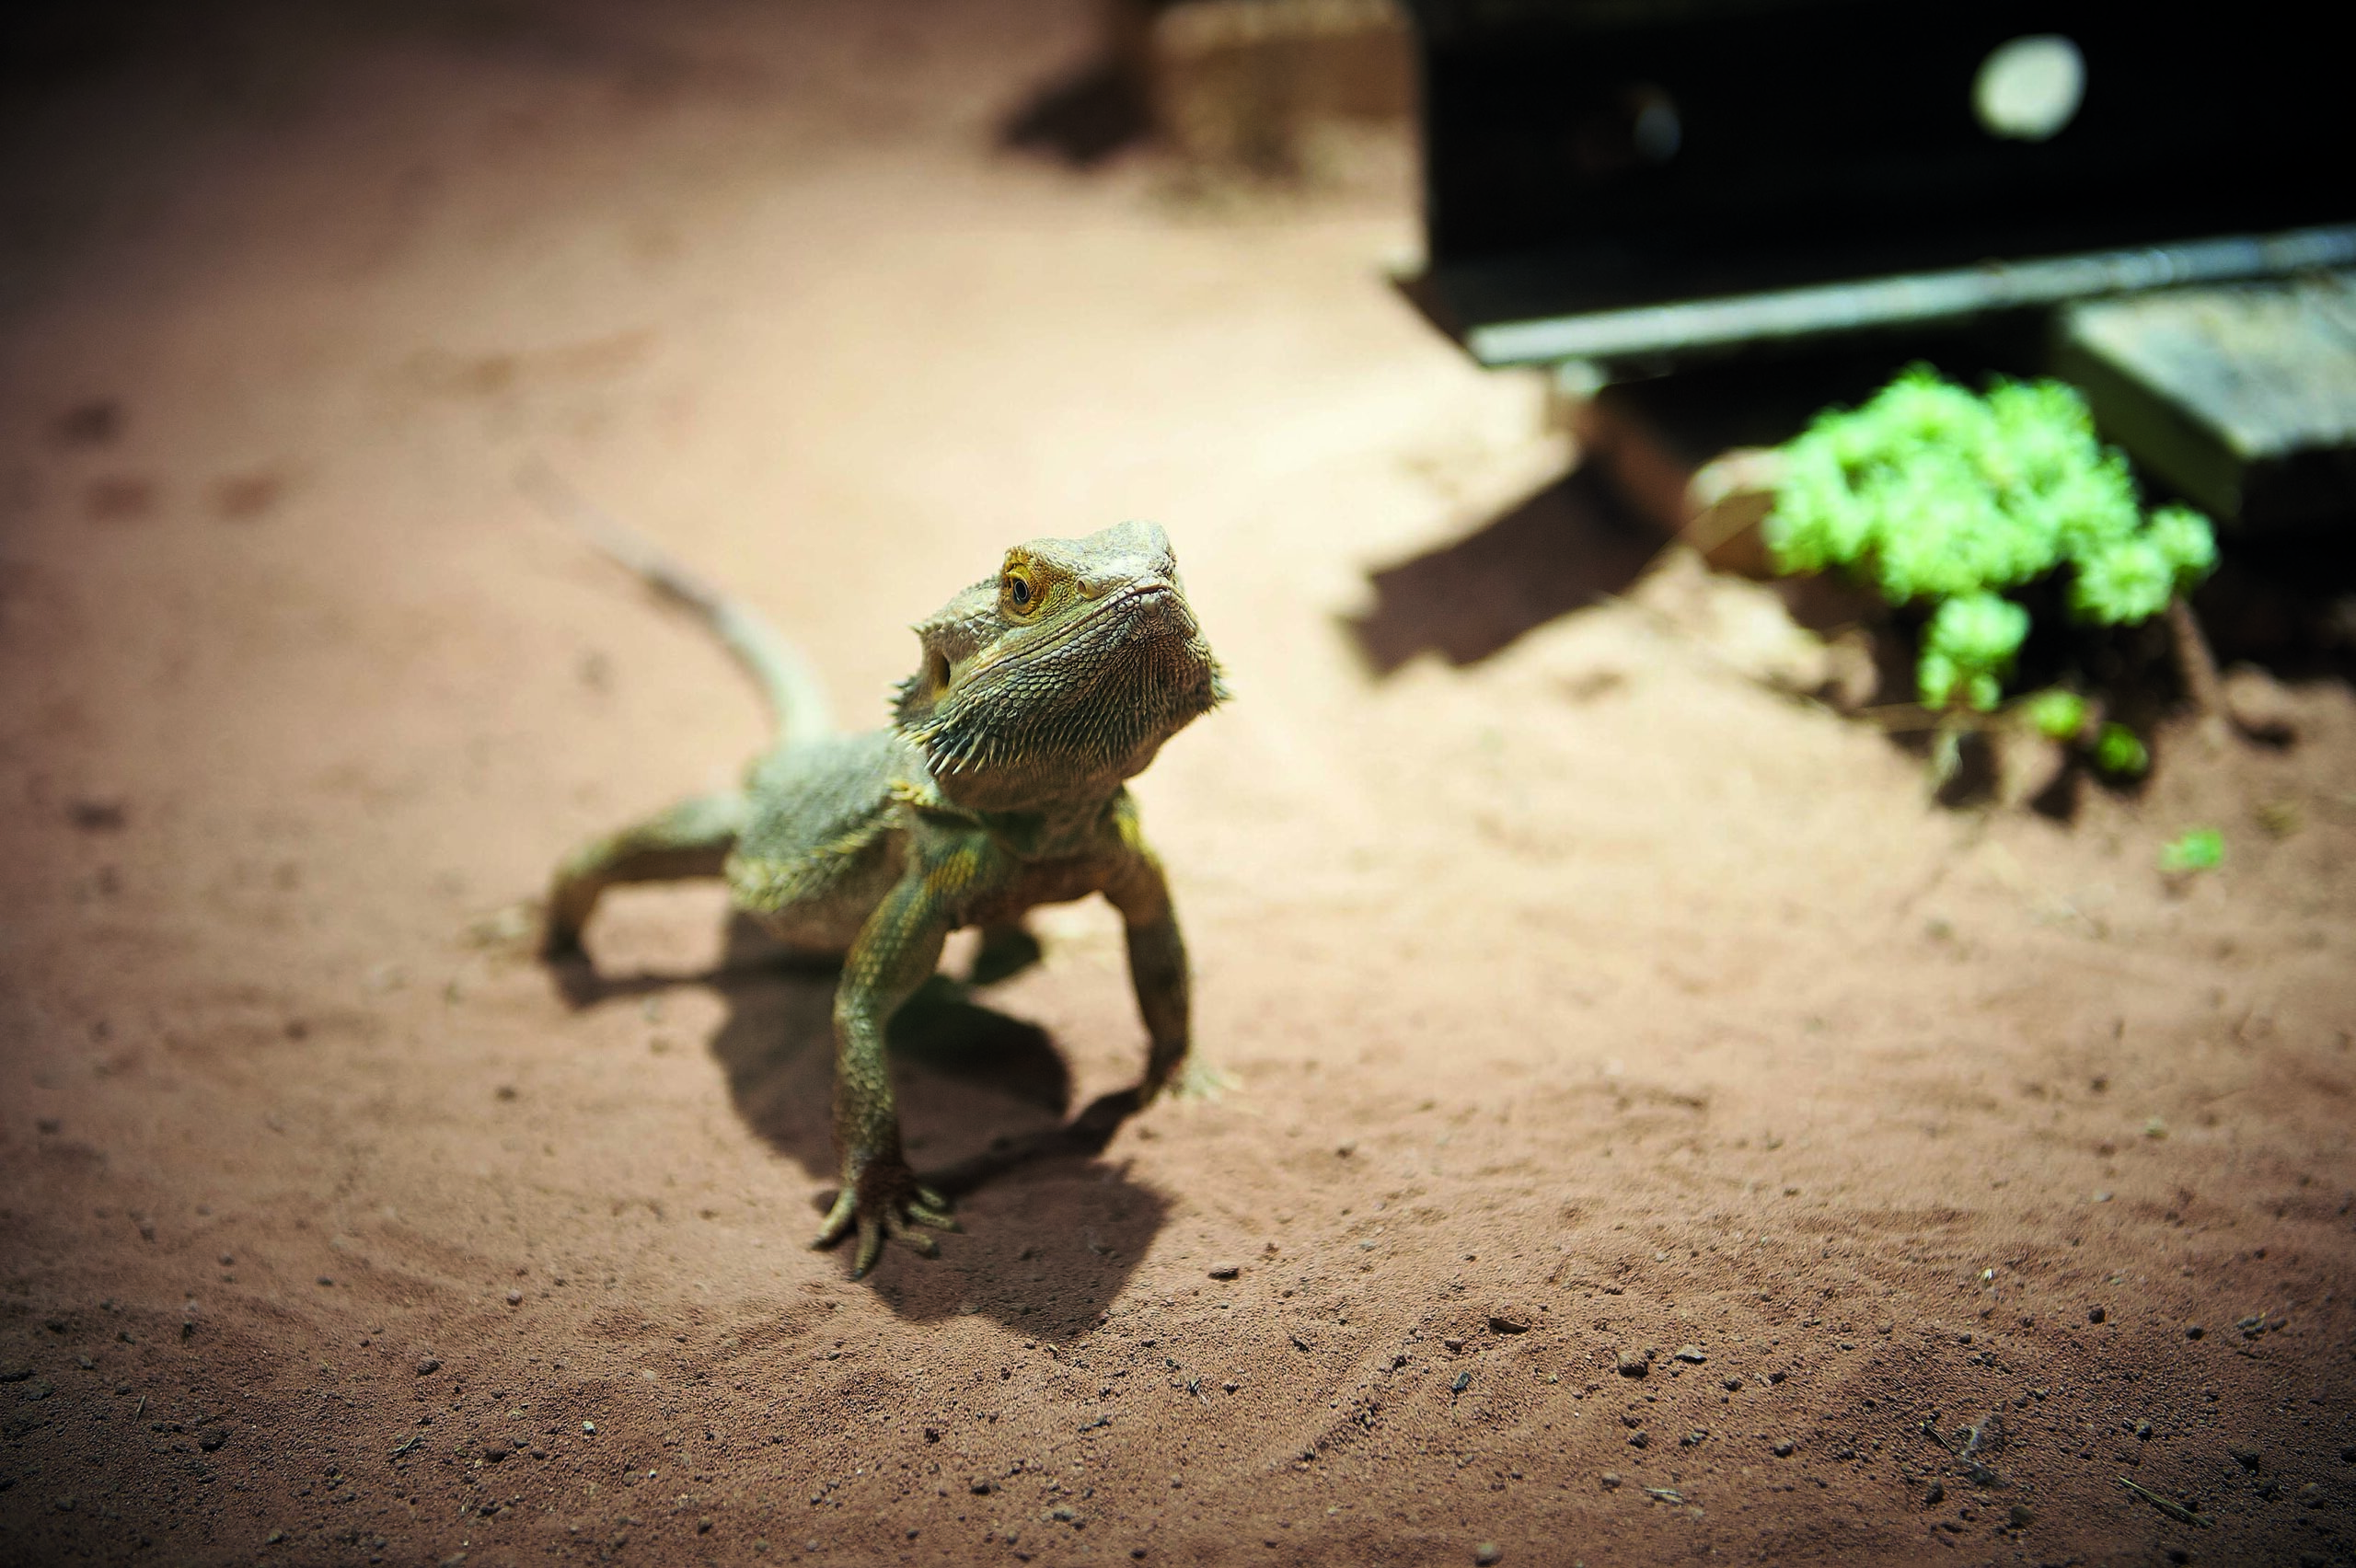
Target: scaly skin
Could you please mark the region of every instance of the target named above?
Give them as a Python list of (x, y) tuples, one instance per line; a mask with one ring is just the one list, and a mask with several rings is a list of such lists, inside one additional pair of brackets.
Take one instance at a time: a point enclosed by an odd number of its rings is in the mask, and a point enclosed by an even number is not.
[[(1039, 539), (1009, 551), (997, 577), (974, 585), (918, 628), (923, 663), (900, 688), (893, 728), (863, 735), (813, 735), (806, 716), (780, 715), (784, 740), (752, 767), (743, 792), (698, 799), (585, 847), (560, 868), (549, 896), (546, 950), (552, 958), (579, 954), (581, 933), (604, 889), (621, 882), (724, 874), (738, 903), (791, 944), (845, 954), (833, 1015), (837, 1057), (834, 1126), (843, 1186), (814, 1244), (826, 1247), (857, 1231), (854, 1278), (872, 1268), (887, 1236), (932, 1255), (929, 1228), (955, 1228), (941, 1198), (918, 1185), (904, 1157), (884, 1043), (889, 1019), (933, 972), (948, 934), (968, 925), (1004, 930), (1032, 906), (1102, 894), (1124, 917), (1133, 985), (1150, 1045), (1135, 1102), (1141, 1107), (1172, 1081), (1190, 1050), (1187, 960), (1161, 869), (1144, 839), (1124, 781), (1143, 769), (1169, 737), (1225, 697), (1218, 669), (1186, 604), (1165, 535), (1154, 525), (1131, 522), (1078, 540)], [(747, 615), (633, 544), (614, 548), (611, 525), (598, 525), (611, 552), (711, 622), (769, 690), (791, 701), (800, 674), (765, 663), (776, 640), (744, 633)]]

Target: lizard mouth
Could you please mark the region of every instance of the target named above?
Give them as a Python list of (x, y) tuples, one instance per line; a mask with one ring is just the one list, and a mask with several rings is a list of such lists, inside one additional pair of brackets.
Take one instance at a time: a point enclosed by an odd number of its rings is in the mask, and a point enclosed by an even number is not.
[(1032, 769), (1044, 778), (1126, 777), (1142, 767), (1161, 742), (1222, 698), (1218, 668), (1187, 605), (1172, 582), (1150, 581), (1124, 585), (1074, 618), (1009, 647), (1003, 656), (964, 676), (911, 738), (921, 743), (936, 773), (952, 774), (1011, 767)]

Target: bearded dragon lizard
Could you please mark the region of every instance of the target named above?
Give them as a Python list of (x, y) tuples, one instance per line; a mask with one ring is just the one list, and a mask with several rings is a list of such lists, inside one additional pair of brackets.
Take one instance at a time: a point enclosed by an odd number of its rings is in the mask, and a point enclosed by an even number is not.
[(1221, 674), (1185, 597), (1167, 536), (1154, 524), (1126, 522), (1080, 539), (1038, 538), (1008, 550), (998, 571), (916, 626), (922, 663), (898, 688), (891, 727), (864, 733), (834, 733), (818, 684), (791, 645), (744, 606), (700, 583), (565, 491), (557, 501), (606, 552), (704, 622), (764, 690), (779, 735), (735, 791), (688, 799), (651, 819), (587, 843), (558, 868), (548, 900), (543, 954), (553, 961), (583, 958), (582, 934), (602, 893), (618, 883), (723, 876), (736, 903), (792, 947), (843, 955), (833, 1016), (837, 1057), (833, 1128), (843, 1183), (812, 1245), (827, 1248), (856, 1230), (855, 1279), (873, 1267), (887, 1235), (930, 1257), (938, 1246), (920, 1228), (957, 1229), (942, 1196), (919, 1184), (904, 1157), (884, 1044), (887, 1020), (935, 970), (947, 935), (968, 925), (1003, 930), (1031, 907), (1102, 894), (1124, 917), (1131, 979), (1150, 1046), (1133, 1103), (1140, 1107), (1169, 1084), (1189, 1052), (1189, 977), (1167, 884), (1124, 782), (1145, 768), (1171, 736), (1228, 696)]

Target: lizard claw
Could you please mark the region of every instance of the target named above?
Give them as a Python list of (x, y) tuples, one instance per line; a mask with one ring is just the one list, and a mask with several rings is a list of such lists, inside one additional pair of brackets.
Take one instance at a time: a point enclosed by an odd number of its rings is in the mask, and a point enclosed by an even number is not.
[(859, 1225), (859, 1238), (851, 1277), (855, 1280), (864, 1277), (872, 1268), (879, 1258), (884, 1239), (883, 1226), (872, 1216), (861, 1216)]
[(962, 1228), (948, 1210), (948, 1202), (936, 1193), (908, 1182), (901, 1193), (862, 1205), (856, 1183), (845, 1183), (812, 1243), (814, 1251), (830, 1248), (856, 1229), (858, 1239), (851, 1274), (853, 1280), (865, 1276), (878, 1262), (887, 1237), (930, 1259), (939, 1255), (938, 1242), (921, 1228), (956, 1232)]
[(1196, 1057), (1190, 1057), (1167, 1091), (1177, 1101), (1214, 1101), (1242, 1087), (1238, 1079)]
[(943, 1231), (961, 1232), (962, 1227), (950, 1211), (951, 1205), (947, 1200), (930, 1188), (918, 1187), (913, 1197), (906, 1205), (907, 1218), (920, 1225)]

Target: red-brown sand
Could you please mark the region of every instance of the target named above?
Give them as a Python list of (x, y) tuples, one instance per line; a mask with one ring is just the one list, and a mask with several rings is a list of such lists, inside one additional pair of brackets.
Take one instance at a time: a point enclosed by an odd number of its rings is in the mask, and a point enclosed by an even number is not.
[[(2356, 704), (2344, 684), (2294, 689), (2295, 744), (2208, 753), (2177, 727), (2142, 794), (2087, 793), (2074, 822), (1926, 805), (1920, 762), (1870, 732), (1732, 675), (1635, 588), (1458, 665), (1427, 652), (1375, 674), (1353, 617), (1408, 653), (1540, 619), (1563, 564), (1542, 528), (1502, 575), (1371, 574), (1481, 534), (1569, 464), (1525, 380), (1481, 375), (1383, 281), (1418, 235), (1408, 180), (1203, 200), (1148, 154), (1084, 173), (998, 148), (1003, 121), (1091, 49), (1086, 6), (466, 6), (160, 12), (9, 95), (0, 342), (0, 1558), (10, 1563), (1362, 1562), (2346, 1562), (2354, 1549)], [(618, 895), (591, 933), (609, 988), (576, 1009), (517, 945), (515, 910), (579, 837), (728, 778), (763, 740), (757, 703), (716, 651), (524, 500), (514, 476), (534, 455), (791, 628), (860, 723), (915, 657), (907, 628), (1023, 538), (1147, 515), (1167, 525), (1237, 699), (1180, 737), (1138, 787), (1195, 954), (1199, 1055), (1232, 1080), (1224, 1097), (1155, 1106), (1096, 1158), (1034, 1165), (975, 1193), (935, 1262), (895, 1251), (868, 1282), (805, 1245), (829, 1170), (827, 978), (721, 963), (726, 912), (716, 887)], [(1129, 1080), (1142, 1056), (1112, 915), (1091, 904), (1041, 917), (1046, 956), (899, 1077), (916, 1160), (953, 1161)], [(2170, 882), (2158, 847), (2193, 825), (2223, 829), (2224, 866)]]

